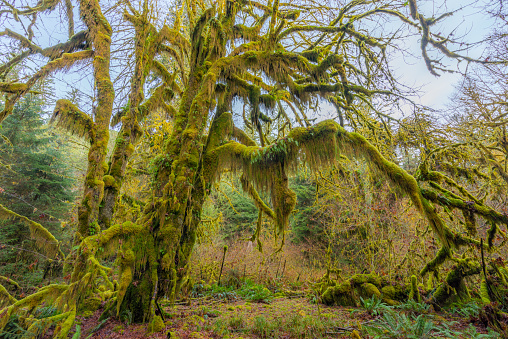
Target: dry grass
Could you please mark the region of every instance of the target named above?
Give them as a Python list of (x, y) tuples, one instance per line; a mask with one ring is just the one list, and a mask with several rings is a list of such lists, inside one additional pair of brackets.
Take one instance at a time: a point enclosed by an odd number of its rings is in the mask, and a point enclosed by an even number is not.
[[(316, 265), (319, 258), (310, 254), (315, 252), (309, 250), (309, 245), (296, 245), (289, 243), (285, 244), (282, 251), (275, 253), (280, 245), (276, 243), (272, 235), (264, 233), (261, 238), (263, 245), (263, 252), (258, 251), (255, 243), (244, 239), (236, 239), (228, 243), (228, 250), (226, 254), (221, 281), (223, 283), (231, 283), (236, 279), (242, 281), (248, 278), (257, 283), (271, 286), (276, 284), (293, 288), (309, 288), (308, 282), (314, 281), (323, 275), (326, 270), (322, 266)], [(224, 245), (218, 242), (214, 244), (202, 244), (196, 246), (191, 261), (193, 278), (195, 282), (202, 281), (208, 284), (212, 284), (218, 281), (223, 254)]]

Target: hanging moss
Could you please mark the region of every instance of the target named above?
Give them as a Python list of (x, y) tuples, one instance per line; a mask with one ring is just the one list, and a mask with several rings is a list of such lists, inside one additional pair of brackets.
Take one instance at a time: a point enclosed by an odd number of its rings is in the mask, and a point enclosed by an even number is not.
[(119, 316), (121, 305), (127, 291), (127, 289), (131, 282), (133, 278), (133, 268), (135, 257), (133, 250), (126, 250), (128, 251), (118, 253), (118, 260), (120, 261), (119, 265), (120, 269), (118, 285), (117, 304), (117, 316)]
[(95, 134), (94, 123), (91, 117), (77, 108), (71, 101), (64, 99), (57, 100), (57, 102), (51, 118), (50, 122), (72, 134), (81, 137), (86, 137), (90, 142)]
[(24, 223), (29, 228), (31, 237), (35, 240), (35, 242), (38, 248), (45, 253), (48, 257), (53, 258), (62, 259), (65, 257), (63, 253), (60, 249), (60, 242), (44, 227), (40, 224), (31, 220), (12, 211), (6, 208), (0, 204), (0, 220), (16, 219)]

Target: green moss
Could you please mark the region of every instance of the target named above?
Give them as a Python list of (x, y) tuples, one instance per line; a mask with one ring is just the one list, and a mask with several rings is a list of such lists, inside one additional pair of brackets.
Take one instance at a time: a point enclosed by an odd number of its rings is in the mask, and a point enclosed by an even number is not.
[(450, 249), (446, 247), (442, 247), (438, 252), (436, 256), (436, 257), (426, 264), (424, 268), (419, 272), (422, 277), (429, 272), (433, 272), (437, 270), (439, 266), (443, 264), (451, 255), (451, 251)]
[(388, 286), (384, 286), (381, 290), (381, 294), (382, 292), (383, 296), (385, 296), (391, 299), (395, 299), (396, 295), (396, 291), (394, 286), (390, 285), (386, 285)]
[(100, 307), (102, 303), (102, 299), (98, 297), (94, 296), (89, 296), (91, 297), (86, 298), (80, 305), (79, 311), (83, 313), (90, 312), (95, 312)]
[(71, 328), (74, 323), (76, 313), (75, 309), (68, 314), (68, 315), (64, 322), (60, 323), (58, 327), (56, 329), (54, 334), (54, 338), (57, 339), (64, 339), (68, 338), (68, 334), (71, 329)]
[(479, 274), (481, 270), (481, 265), (476, 260), (470, 259), (459, 259), (456, 264), (448, 273), (444, 282), (440, 284), (432, 296), (432, 301), (440, 306), (450, 302), (450, 297), (455, 296), (456, 301), (463, 301), (469, 297), (467, 289), (463, 280), (463, 278), (471, 275)]
[(159, 316), (155, 316), (152, 321), (149, 325), (149, 332), (153, 333), (162, 331), (165, 327), (165, 325), (161, 317)]
[(110, 175), (105, 175), (103, 178), (104, 186), (107, 187), (114, 187), (116, 186), (116, 182), (114, 177)]
[(482, 301), (484, 305), (490, 304), (491, 301), (490, 298), (488, 290), (487, 283), (485, 280), (486, 279), (482, 279), (480, 286), (480, 296)]
[[(392, 285), (387, 285), (383, 287), (382, 286), (381, 292), (382, 300), (387, 304), (393, 306), (393, 305), (397, 305), (398, 303), (396, 300), (400, 298), (400, 292), (396, 290), (396, 288)], [(405, 300), (405, 298), (402, 299)]]
[(412, 275), (410, 281), (410, 288), (409, 299), (417, 302), (421, 304), (422, 300), (417, 284), (417, 279), (415, 275)]
[(127, 157), (129, 157), (133, 154), (135, 150), (135, 146), (131, 143), (129, 143), (126, 148), (125, 153)]
[(362, 283), (357, 289), (359, 293), (359, 295), (365, 299), (366, 298), (370, 298), (375, 295), (377, 297), (381, 297), (381, 293), (378, 288), (374, 284), (370, 283)]
[(118, 325), (113, 328), (113, 332), (117, 333), (122, 334), (124, 333), (124, 329), (123, 325)]
[(351, 281), (355, 286), (360, 285), (365, 283), (369, 283), (377, 286), (381, 285), (381, 278), (377, 275), (375, 273), (372, 273), (368, 274), (357, 274), (351, 277), (350, 279)]
[(487, 236), (488, 234), (487, 240), (489, 248), (492, 248), (493, 244), (493, 241), (495, 237), (497, 229), (497, 227), (496, 223), (492, 222), (490, 222), (491, 227), (489, 228), (488, 232)]
[(349, 280), (340, 284), (326, 288), (325, 292), (321, 296), (321, 300), (324, 304), (329, 305), (351, 306), (355, 306), (357, 304), (353, 289)]

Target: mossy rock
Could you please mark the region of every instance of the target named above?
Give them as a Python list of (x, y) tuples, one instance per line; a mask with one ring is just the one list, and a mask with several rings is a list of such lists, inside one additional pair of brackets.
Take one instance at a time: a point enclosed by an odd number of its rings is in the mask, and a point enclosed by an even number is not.
[(158, 332), (162, 331), (165, 327), (165, 325), (161, 317), (159, 316), (155, 316), (151, 323), (150, 321), (149, 328), (149, 332), (152, 333)]
[(356, 302), (353, 288), (352, 287), (350, 281), (347, 281), (342, 283), (335, 286), (331, 286), (327, 288), (321, 297), (322, 302), (327, 305), (352, 306), (356, 306)]
[(359, 296), (360, 296), (365, 299), (366, 298), (370, 298), (374, 295), (377, 297), (381, 297), (381, 293), (378, 288), (374, 284), (368, 283), (364, 283), (357, 288), (357, 289)]
[(380, 286), (381, 284), (381, 277), (373, 273), (369, 274), (357, 274), (351, 277), (350, 280), (355, 286), (365, 284), (363, 283), (368, 283), (372, 284), (376, 286)]
[(381, 292), (384, 297), (397, 301), (403, 301), (407, 300), (408, 295), (408, 291), (407, 286), (395, 283), (391, 283), (393, 284), (386, 285), (382, 287)]

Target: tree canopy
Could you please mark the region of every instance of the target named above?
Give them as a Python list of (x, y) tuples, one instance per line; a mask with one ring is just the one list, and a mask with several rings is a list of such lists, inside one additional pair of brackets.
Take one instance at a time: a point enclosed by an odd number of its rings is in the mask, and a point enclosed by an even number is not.
[[(175, 2), (165, 21), (155, 3), (144, 1), (102, 5), (96, 0), (79, 0), (79, 23), (74, 20), (73, 1), (40, 2), (31, 7), (18, 8), (10, 4), (0, 11), (2, 17), (20, 27), (19, 33), (7, 28), (0, 35), (16, 46), (15, 53), (4, 58), (0, 71), (0, 90), (6, 95), (0, 122), (11, 114), (21, 99), (34, 91), (36, 84), (56, 72), (82, 66), (92, 83), (93, 104), (86, 109), (70, 99), (57, 99), (51, 121), (54, 125), (85, 139), (90, 146), (73, 250), (66, 254), (65, 264), (73, 268), (69, 283), (47, 286), (19, 301), (4, 293), (6, 300), (0, 318), (1, 329), (11, 315), (26, 309), (29, 314), (38, 304), (49, 300), (62, 311), (55, 337), (66, 337), (77, 315), (92, 298), (108, 301), (104, 317), (130, 310), (134, 321), (150, 323), (155, 329), (161, 321), (157, 302), (163, 295), (173, 300), (188, 280), (188, 262), (201, 224), (203, 204), (225, 171), (239, 174), (242, 189), (249, 195), (258, 211), (258, 227), (251, 240), (258, 240), (263, 217), (272, 221), (283, 247), (288, 221), (298, 200), (295, 192), (288, 186), (289, 177), (304, 165), (314, 172), (339, 164), (342, 158), (363, 159), (373, 171), (406, 196), (424, 217), (442, 249), (421, 268), (420, 275), (436, 274), (447, 260), (458, 264), (441, 283), (431, 302), (440, 305), (451, 295), (448, 285), (459, 291), (464, 277), (482, 272), (478, 256), (458, 253), (462, 247), (490, 251), (502, 243), (495, 241), (498, 234), (507, 240), (499, 225), (508, 225), (508, 214), (490, 205), (493, 191), (489, 188), (482, 197), (461, 183), (461, 174), (489, 184), (504, 179), (502, 190), (506, 192), (506, 151), (491, 143), (506, 144), (503, 128), (496, 125), (504, 113), (480, 114), (496, 126), (479, 125), (490, 130), (485, 140), (477, 141), (460, 136), (466, 129), (458, 130), (456, 139), (432, 136), (432, 125), (417, 115), (413, 121), (399, 122), (393, 113), (401, 100), (409, 100), (408, 90), (397, 82), (390, 57), (407, 38), (399, 28), (419, 37), (421, 57), (429, 72), (436, 76), (447, 70), (442, 61), (465, 62), (479, 66), (504, 67), (506, 59), (474, 59), (461, 51), (460, 41), (433, 29), (454, 13), (446, 12), (427, 17), (414, 0), (406, 2), (353, 0), (325, 6), (313, 1), (296, 2), (233, 0)], [(124, 193), (124, 181), (144, 135), (156, 135), (158, 127), (149, 124), (155, 113), (172, 123), (156, 153), (148, 151), (150, 192), (141, 200)], [(34, 32), (40, 20), (60, 7), (64, 8), (69, 39), (51, 47), (41, 47)], [(411, 173), (397, 164), (401, 147), (420, 147), (418, 168)], [(338, 301), (343, 289), (327, 278), (321, 283), (324, 302)], [(308, 113), (328, 101), (337, 112), (333, 120), (317, 120)], [(463, 214), (463, 230), (453, 229), (442, 214), (457, 209)], [(491, 225), (485, 243), (479, 239), (477, 218)], [(117, 282), (111, 280), (112, 268), (100, 260), (116, 254)], [(112, 126), (119, 130), (110, 155), (106, 152)], [(45, 228), (26, 219), (39, 235), (54, 240)], [(23, 218), (12, 210), (2, 207), (2, 218)], [(60, 251), (41, 244), (41, 248), (59, 259)], [(476, 103), (475, 96), (466, 91), (464, 101)], [(126, 65), (123, 72), (112, 66), (119, 60)], [(465, 155), (473, 144), (477, 150), (476, 156)], [(32, 73), (31, 66), (36, 56), (39, 65)], [(118, 215), (119, 206), (131, 214)], [(395, 27), (390, 35), (381, 29)], [(12, 69), (23, 69), (16, 77)]]

